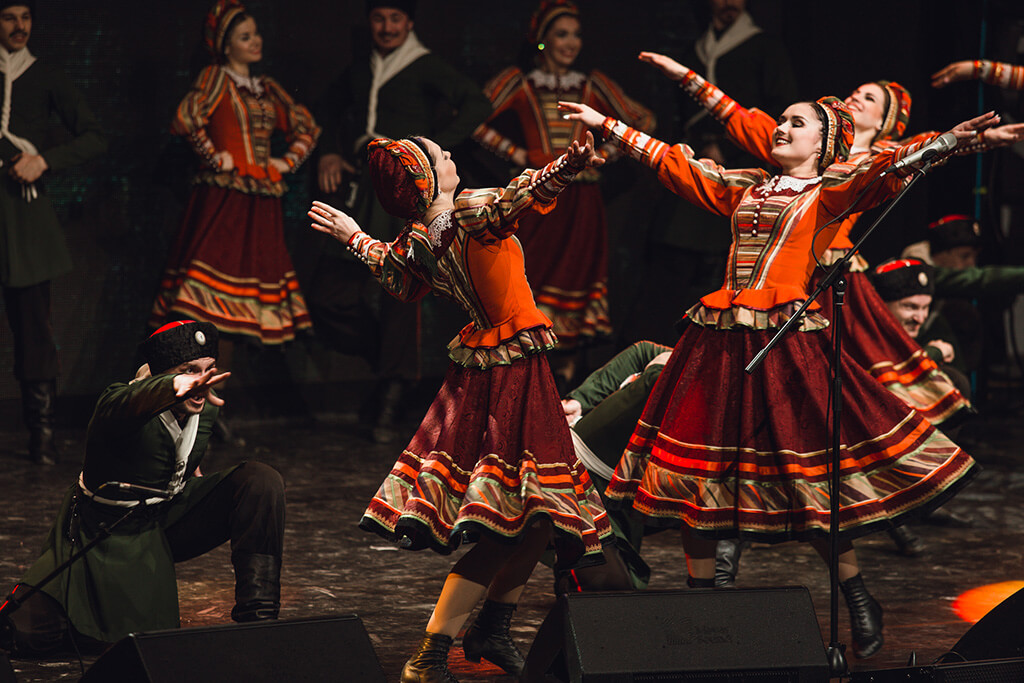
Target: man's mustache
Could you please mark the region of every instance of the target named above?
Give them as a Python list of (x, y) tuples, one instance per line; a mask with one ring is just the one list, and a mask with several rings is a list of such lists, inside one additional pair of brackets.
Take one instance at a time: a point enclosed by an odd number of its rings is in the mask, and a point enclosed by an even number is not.
[(24, 37), (28, 38), (28, 33), (24, 31), (19, 30), (11, 33), (10, 36), (11, 38)]

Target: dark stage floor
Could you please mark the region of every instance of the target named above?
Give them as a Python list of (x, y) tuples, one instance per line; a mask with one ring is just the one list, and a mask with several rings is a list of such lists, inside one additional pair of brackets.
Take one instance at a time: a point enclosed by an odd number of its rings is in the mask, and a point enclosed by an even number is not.
[[(277, 468), (287, 481), (288, 510), (281, 618), (295, 619), (319, 615), (357, 614), (362, 618), (389, 681), (396, 680), (402, 665), (417, 644), (442, 581), (453, 560), (428, 552), (402, 552), (356, 527), (360, 514), (401, 447), (372, 445), (359, 428), (326, 418), (242, 425), (247, 447), (216, 446), (203, 468), (209, 471), (245, 458), (262, 460)], [(1024, 581), (1024, 409), (1020, 387), (1008, 387), (1005, 401), (996, 401), (962, 432), (960, 441), (984, 466), (984, 472), (945, 508), (974, 519), (971, 528), (929, 525), (915, 527), (928, 546), (923, 556), (914, 559), (898, 555), (885, 534), (863, 539), (858, 546), (866, 583), (885, 608), (885, 647), (868, 661), (850, 660), (855, 670), (901, 666), (914, 651), (920, 664), (930, 662), (950, 648), (969, 627), (952, 611), (955, 598), (970, 588), (1007, 581)], [(3, 499), (0, 521), (0, 584), (6, 592), (35, 557), (66, 487), (77, 477), (83, 430), (62, 431), (64, 459), (56, 468), (35, 469), (24, 458), (24, 435), (9, 429), (0, 435), (0, 489)], [(754, 547), (744, 555), (739, 587), (804, 584), (809, 588), (824, 637), (828, 635), (827, 571), (806, 544)], [(228, 623), (234, 588), (226, 546), (206, 556), (178, 566), (182, 627)], [(550, 569), (538, 567), (514, 621), (514, 634), (524, 653), (554, 601)], [(643, 552), (654, 570), (651, 589), (672, 590), (685, 586), (685, 559), (674, 531), (649, 538)], [(79, 662), (63, 660), (46, 662), (14, 662), (20, 683), (78, 680)], [(499, 669), (467, 663), (456, 646), (449, 661), (463, 682), (502, 679)], [(850, 642), (846, 607), (841, 608), (840, 637)], [(345, 680), (339, 672), (325, 672), (322, 680)], [(410, 435), (421, 412), (403, 426)]]

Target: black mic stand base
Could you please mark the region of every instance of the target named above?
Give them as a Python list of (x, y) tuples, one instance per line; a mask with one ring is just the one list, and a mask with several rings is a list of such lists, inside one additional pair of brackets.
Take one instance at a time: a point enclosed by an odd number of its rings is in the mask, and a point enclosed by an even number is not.
[(846, 675), (848, 671), (848, 667), (845, 652), (846, 647), (844, 643), (830, 642), (826, 649), (826, 654), (831, 678), (838, 678)]

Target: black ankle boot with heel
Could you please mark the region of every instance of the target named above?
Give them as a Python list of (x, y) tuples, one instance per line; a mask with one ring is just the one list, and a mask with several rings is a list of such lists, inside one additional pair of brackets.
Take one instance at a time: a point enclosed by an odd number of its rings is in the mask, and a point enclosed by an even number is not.
[(478, 616), (463, 638), (463, 647), (466, 659), (472, 662), (478, 662), (483, 658), (502, 668), (505, 672), (515, 676), (520, 676), (525, 666), (525, 661), (512, 639), (510, 633), (511, 619), (517, 604), (508, 604), (485, 600)]
[(447, 665), (448, 653), (453, 641), (452, 637), (445, 635), (426, 632), (417, 652), (404, 666), (400, 678), (400, 683), (458, 683), (458, 679), (449, 671)]
[(857, 658), (864, 659), (876, 654), (883, 644), (882, 628), (883, 624), (883, 609), (867, 590), (861, 575), (857, 575), (839, 584), (845, 599), (850, 615), (852, 636), (854, 643), (854, 653)]

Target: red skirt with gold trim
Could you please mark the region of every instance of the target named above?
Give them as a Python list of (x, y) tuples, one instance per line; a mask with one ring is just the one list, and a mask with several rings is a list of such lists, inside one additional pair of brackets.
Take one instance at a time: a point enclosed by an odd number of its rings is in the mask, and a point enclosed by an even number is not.
[(551, 319), (561, 349), (572, 349), (584, 340), (609, 335), (611, 331), (607, 297), (607, 225), (603, 201), (598, 184), (575, 182), (560, 193), (554, 209), (544, 215), (532, 211), (520, 218), (516, 235), (523, 246), (527, 277), (531, 285), (538, 308)]
[[(970, 402), (959, 392), (950, 380), (896, 321), (866, 275), (860, 271), (846, 274), (847, 288), (844, 300), (843, 325), (843, 347), (859, 365), (890, 391), (934, 424), (939, 425), (955, 416), (959, 419), (971, 411)], [(822, 307), (820, 313), (832, 322), (833, 310), (831, 292), (825, 292), (817, 298)], [(810, 287), (813, 291), (824, 274), (820, 269), (816, 269)]]
[[(743, 367), (771, 338), (776, 330), (715, 329), (692, 324), (682, 336), (654, 389), (606, 493), (610, 499), (628, 502), (652, 525), (687, 526), (708, 537), (743, 537), (769, 542), (810, 538), (829, 533), (830, 514), (828, 402), (830, 340), (826, 331), (791, 332), (756, 371), (748, 376)], [(968, 481), (976, 466), (972, 458), (882, 386), (844, 352), (839, 525), (842, 536), (854, 537), (897, 524), (910, 513), (924, 513), (942, 503)]]
[(359, 526), (412, 549), (430, 548), (444, 555), (454, 551), (462, 540), (474, 541), (481, 533), (508, 543), (518, 542), (533, 519), (544, 516), (553, 523), (558, 566), (576, 566), (600, 561), (603, 541), (611, 542), (612, 532), (606, 512), (583, 464), (577, 460), (546, 357), (539, 353), (486, 369), (472, 369), (451, 363), (443, 384), (416, 433), (369, 504)]
[(298, 330), (311, 328), (312, 324), (284, 241), (281, 203), (280, 198), (245, 194), (234, 190), (198, 184), (193, 191), (181, 230), (172, 246), (150, 321), (154, 328), (173, 318), (184, 316), (212, 323), (222, 332), (254, 337), (264, 344), (277, 344), (292, 340)]

